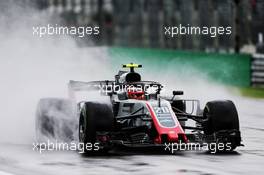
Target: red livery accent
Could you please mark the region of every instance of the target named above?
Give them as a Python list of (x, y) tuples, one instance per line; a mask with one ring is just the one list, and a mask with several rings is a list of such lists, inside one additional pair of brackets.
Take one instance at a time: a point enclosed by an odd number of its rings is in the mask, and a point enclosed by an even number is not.
[(154, 123), (156, 129), (158, 133), (157, 137), (155, 139), (155, 143), (160, 144), (166, 142), (179, 142), (179, 141), (181, 138), (183, 142), (187, 143), (188, 141), (183, 129), (182, 128), (179, 122), (176, 118), (175, 114), (171, 114), (173, 115), (173, 118), (176, 124), (176, 126), (172, 127), (165, 127), (160, 124), (155, 113), (154, 112), (152, 107), (147, 101), (146, 105), (149, 111)]

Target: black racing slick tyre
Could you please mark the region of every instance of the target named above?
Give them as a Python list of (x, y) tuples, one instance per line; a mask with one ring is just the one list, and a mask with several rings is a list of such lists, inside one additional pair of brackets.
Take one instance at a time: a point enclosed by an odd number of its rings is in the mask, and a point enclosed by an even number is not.
[(45, 142), (48, 140), (54, 140), (66, 142), (70, 142), (70, 141), (74, 140), (74, 133), (76, 133), (78, 126), (78, 119), (76, 119), (76, 112), (74, 106), (75, 106), (71, 101), (67, 99), (53, 98), (44, 98), (39, 101), (39, 102), (37, 106), (36, 117), (36, 136), (38, 141), (41, 142)]
[(241, 140), (239, 128), (239, 120), (237, 110), (233, 102), (231, 101), (212, 101), (207, 103), (204, 109), (203, 115), (205, 119), (202, 124), (205, 135), (214, 135), (215, 142), (221, 142), (225, 143), (229, 142), (231, 145), (231, 150), (235, 149), (238, 145), (240, 145)]
[[(112, 109), (109, 105), (105, 104), (90, 102), (86, 102), (82, 108), (81, 110), (79, 122), (79, 142), (84, 145), (84, 152), (87, 153), (94, 153), (97, 151), (101, 151), (104, 149), (102, 144), (98, 140), (98, 132), (105, 133), (106, 133), (113, 130), (114, 124), (114, 118), (113, 114)], [(91, 147), (86, 145), (92, 145), (93, 149)], [(101, 150), (97, 149), (98, 147), (99, 146)]]

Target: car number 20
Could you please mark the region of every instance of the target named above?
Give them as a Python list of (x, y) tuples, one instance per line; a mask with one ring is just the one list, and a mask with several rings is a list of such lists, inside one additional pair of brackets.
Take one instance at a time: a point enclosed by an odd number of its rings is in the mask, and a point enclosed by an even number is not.
[(165, 106), (163, 107), (154, 107), (155, 113), (158, 114), (166, 114), (170, 113), (169, 108)]

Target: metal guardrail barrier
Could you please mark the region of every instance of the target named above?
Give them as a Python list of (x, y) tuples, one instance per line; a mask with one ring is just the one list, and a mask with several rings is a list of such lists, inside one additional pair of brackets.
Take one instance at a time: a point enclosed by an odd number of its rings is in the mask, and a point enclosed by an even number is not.
[(256, 87), (264, 87), (264, 54), (254, 54), (251, 59), (251, 86)]
[[(250, 11), (253, 5), (250, 0), (242, 0), (238, 1), (232, 0), (205, 0), (201, 1), (193, 0), (168, 0), (164, 1), (156, 0), (135, 0), (131, 1), (117, 0), (37, 0), (37, 6), (42, 10), (46, 9), (52, 14), (58, 14), (64, 17), (66, 21), (72, 25), (99, 25), (102, 30), (101, 36), (93, 42), (100, 45), (140, 47), (163, 48), (200, 50), (226, 52), (232, 52), (242, 47), (251, 43), (252, 39), (250, 33), (251, 28), (249, 24), (257, 19), (256, 26), (262, 29), (262, 5), (261, 0), (256, 0), (256, 9), (254, 5), (254, 12)], [(206, 26), (232, 26), (232, 36), (222, 35), (218, 37), (214, 37), (199, 35), (179, 35), (173, 39), (164, 35), (164, 26), (177, 26), (180, 24), (187, 26), (188, 24), (201, 27)], [(253, 12), (255, 16), (252, 19)]]
[[(7, 8), (9, 2), (23, 6), (30, 6), (46, 12), (53, 18), (61, 17), (63, 25), (72, 26), (97, 26), (101, 29), (99, 37), (89, 37), (78, 38), (79, 43), (83, 45), (90, 45), (92, 40), (93, 44), (104, 46), (121, 46), (145, 48), (163, 48), (170, 49), (189, 50), (226, 53), (240, 52), (245, 53), (253, 53), (251, 48), (255, 46), (258, 33), (262, 33), (264, 28), (264, 0), (199, 0), (168, 0), (164, 1), (160, 0), (21, 0), (19, 1), (13, 0), (7, 1), (0, 1), (0, 11)], [(195, 28), (212, 27), (231, 27), (231, 35), (218, 34), (217, 37), (206, 34), (199, 34), (179, 34), (172, 37), (169, 35), (165, 35), (166, 30), (165, 27), (179, 27), (180, 25), (185, 26), (190, 26)]]

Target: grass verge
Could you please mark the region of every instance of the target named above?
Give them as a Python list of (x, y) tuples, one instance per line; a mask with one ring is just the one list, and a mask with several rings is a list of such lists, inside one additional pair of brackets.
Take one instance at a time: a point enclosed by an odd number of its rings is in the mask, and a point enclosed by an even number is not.
[(246, 88), (239, 88), (239, 91), (242, 96), (250, 97), (255, 98), (264, 98), (264, 88), (258, 88), (248, 87)]

